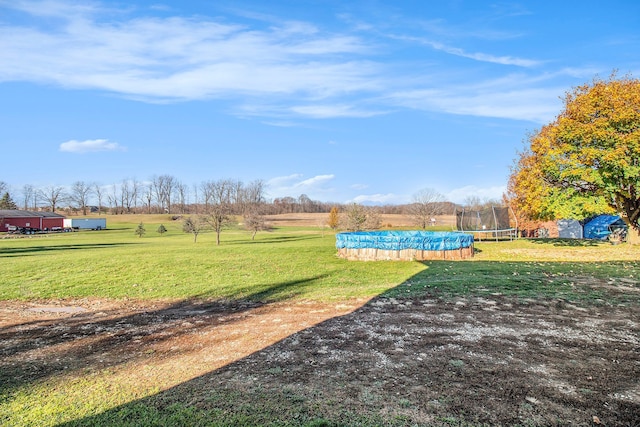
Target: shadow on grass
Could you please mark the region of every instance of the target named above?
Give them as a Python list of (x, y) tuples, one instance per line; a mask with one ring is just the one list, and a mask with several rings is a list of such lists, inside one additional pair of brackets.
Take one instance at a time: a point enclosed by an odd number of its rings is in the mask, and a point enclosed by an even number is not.
[[(206, 293), (193, 298), (172, 303), (144, 302), (133, 302), (127, 307), (128, 315), (122, 315), (115, 309), (97, 309), (87, 312), (69, 312), (74, 314), (62, 318), (58, 316), (65, 311), (56, 305), (56, 311), (40, 321), (20, 322), (0, 328), (0, 400), (16, 388), (60, 374), (69, 374), (75, 371), (103, 369), (141, 360), (150, 357), (143, 351), (148, 344), (159, 345), (170, 340), (178, 340), (186, 334), (193, 334), (198, 328), (184, 325), (198, 325), (209, 328), (213, 324), (228, 325), (257, 309), (268, 310), (269, 304), (279, 302), (296, 296), (306, 284), (322, 278), (318, 276), (299, 280), (266, 285), (256, 292), (245, 294), (243, 300), (208, 300)], [(34, 312), (46, 313), (50, 306), (34, 307)], [(147, 304), (160, 305), (160, 308), (149, 308)]]
[(254, 240), (249, 240), (237, 241), (229, 242), (235, 245), (252, 245), (280, 243), (285, 243), (289, 242), (315, 239), (322, 238), (322, 236), (318, 235), (311, 234), (307, 235), (301, 235), (298, 234), (294, 235), (289, 235), (291, 236), (284, 235), (269, 237), (261, 237)]
[(0, 257), (25, 256), (34, 255), (41, 253), (55, 251), (83, 250), (90, 249), (106, 249), (121, 246), (134, 245), (138, 243), (90, 243), (86, 244), (79, 244), (59, 245), (43, 246), (45, 245), (21, 247), (0, 248)]
[(588, 247), (604, 245), (610, 245), (610, 243), (606, 241), (591, 239), (581, 239), (559, 238), (533, 238), (529, 239), (526, 239), (534, 243), (543, 244), (552, 244), (560, 247), (564, 246), (573, 247)]

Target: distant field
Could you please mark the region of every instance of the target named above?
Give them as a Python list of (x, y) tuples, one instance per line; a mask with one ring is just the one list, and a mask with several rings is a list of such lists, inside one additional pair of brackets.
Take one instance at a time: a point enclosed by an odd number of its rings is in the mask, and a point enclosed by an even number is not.
[[(323, 213), (312, 214), (305, 213), (303, 214), (287, 214), (271, 215), (267, 216), (267, 221), (276, 226), (301, 226), (320, 227), (325, 226), (329, 214)], [(414, 227), (414, 222), (410, 215), (392, 214), (382, 214), (381, 217), (382, 226), (386, 228), (394, 227), (401, 228)], [(455, 224), (455, 219), (453, 215), (437, 215), (435, 227), (442, 229), (451, 229)]]
[[(167, 215), (107, 216), (107, 229), (0, 240), (0, 424), (8, 426), (55, 426), (320, 425), (406, 426), (415, 425), (510, 425), (591, 424), (595, 415), (604, 425), (637, 425), (640, 421), (640, 354), (640, 247), (623, 244), (553, 239), (476, 243), (475, 258), (464, 261), (396, 262), (356, 262), (337, 258), (333, 232), (319, 223), (323, 216), (279, 216), (272, 219), (273, 231), (258, 233), (254, 242), (249, 232), (236, 227), (223, 231), (219, 247), (210, 231), (197, 237), (181, 232), (182, 222)], [(133, 232), (141, 221), (147, 233), (141, 238)], [(397, 227), (404, 227), (400, 218), (387, 219)], [(162, 235), (156, 231), (161, 223), (169, 230)]]
[[(289, 214), (267, 215), (264, 219), (274, 227), (285, 226), (320, 227), (318, 228), (326, 227), (326, 223), (328, 219), (328, 213), (287, 213)], [(141, 221), (155, 224), (172, 222), (174, 217), (183, 217), (189, 215), (175, 214), (170, 215), (166, 214), (140, 215), (125, 214), (123, 215), (108, 215), (100, 217), (106, 217), (109, 223), (117, 224), (124, 223), (135, 223)], [(382, 214), (381, 219), (382, 225), (386, 227), (413, 227), (413, 221), (410, 215), (390, 214)], [(438, 215), (436, 218), (436, 227), (449, 229), (456, 224), (454, 215)], [(86, 218), (96, 217), (98, 215), (90, 215)], [(83, 216), (78, 216), (78, 218), (83, 218)]]

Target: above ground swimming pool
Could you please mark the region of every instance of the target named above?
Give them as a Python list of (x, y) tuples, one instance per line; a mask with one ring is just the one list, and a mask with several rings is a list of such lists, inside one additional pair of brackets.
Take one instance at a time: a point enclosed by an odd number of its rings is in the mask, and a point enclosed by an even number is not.
[(473, 243), (474, 243), (473, 235), (459, 232), (400, 231), (360, 231), (339, 233), (336, 236), (336, 247), (340, 257), (353, 260), (429, 260), (442, 259), (453, 260), (473, 257), (474, 251)]

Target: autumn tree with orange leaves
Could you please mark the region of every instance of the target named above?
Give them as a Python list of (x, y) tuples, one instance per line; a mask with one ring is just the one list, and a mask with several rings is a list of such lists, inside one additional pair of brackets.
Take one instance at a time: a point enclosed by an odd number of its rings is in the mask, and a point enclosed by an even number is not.
[(528, 137), (529, 147), (521, 153), (514, 166), (509, 180), (508, 189), (515, 210), (525, 217), (536, 219), (582, 218), (601, 213), (620, 213), (630, 226), (639, 232), (640, 200), (640, 80), (627, 76), (618, 79), (614, 73), (608, 80), (595, 80), (590, 84), (580, 86), (565, 94), (564, 109), (554, 121)]

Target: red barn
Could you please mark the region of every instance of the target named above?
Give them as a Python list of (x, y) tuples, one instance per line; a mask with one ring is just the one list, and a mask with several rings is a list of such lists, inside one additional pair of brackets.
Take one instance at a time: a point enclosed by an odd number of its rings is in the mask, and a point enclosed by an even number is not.
[(10, 227), (29, 228), (39, 230), (51, 229), (55, 227), (63, 227), (64, 216), (62, 215), (51, 212), (39, 212), (20, 210), (0, 210), (0, 232), (4, 232), (8, 231)]

